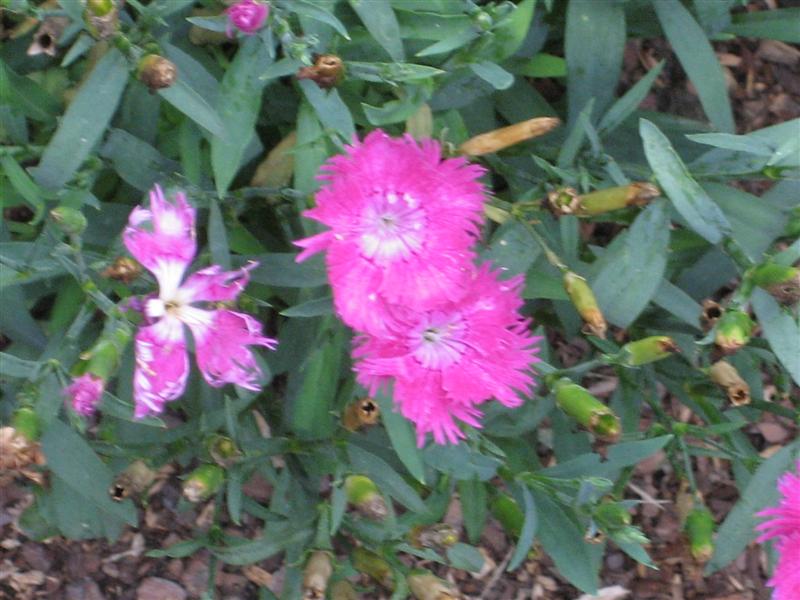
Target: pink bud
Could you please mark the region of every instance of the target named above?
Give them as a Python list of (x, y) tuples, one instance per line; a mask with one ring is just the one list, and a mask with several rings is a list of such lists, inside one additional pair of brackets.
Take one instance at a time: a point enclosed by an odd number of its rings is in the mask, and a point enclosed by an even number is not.
[(269, 14), (269, 5), (255, 0), (241, 0), (227, 9), (225, 12), (229, 17), (230, 22), (227, 29), (227, 33), (228, 37), (233, 37), (233, 32), (232, 27), (234, 27), (246, 35), (251, 35), (257, 32), (264, 24)]
[(100, 377), (87, 373), (79, 377), (74, 378), (72, 383), (64, 391), (70, 401), (72, 406), (75, 411), (84, 416), (91, 416), (95, 411), (101, 399), (105, 387), (105, 383)]

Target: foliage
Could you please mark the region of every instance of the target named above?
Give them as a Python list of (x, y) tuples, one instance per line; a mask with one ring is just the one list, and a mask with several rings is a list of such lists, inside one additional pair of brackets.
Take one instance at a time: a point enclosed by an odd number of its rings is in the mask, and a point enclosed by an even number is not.
[[(753, 538), (753, 512), (775, 500), (774, 483), (800, 449), (797, 441), (765, 460), (741, 429), (769, 412), (795, 423), (800, 416), (797, 397), (780, 403), (765, 399), (764, 372), (784, 399), (800, 385), (800, 327), (796, 313), (753, 282), (753, 269), (766, 262), (789, 266), (798, 259), (798, 121), (736, 136), (724, 78), (709, 40), (738, 34), (798, 42), (793, 9), (751, 13), (732, 11), (740, 2), (657, 0), (528, 0), (479, 4), (466, 0), (273, 0), (267, 25), (255, 35), (226, 39), (223, 5), (213, 0), (128, 0), (105, 40), (79, 1), (3, 0), (15, 32), (0, 51), (0, 185), (7, 218), (18, 207), (30, 208), (24, 219), (6, 218), (0, 228), (3, 349), (0, 412), (6, 422), (23, 406), (35, 409), (50, 477), (21, 521), (30, 536), (114, 537), (138, 519), (132, 498), (113, 503), (106, 490), (138, 460), (153, 470), (172, 462), (187, 478), (199, 466), (219, 463), (225, 480), (209, 483), (217, 508), (213, 527), (154, 555), (185, 556), (205, 547), (220, 561), (241, 566), (286, 552), (285, 598), (299, 597), (304, 559), (314, 550), (338, 549), (333, 580), (383, 564), (399, 599), (408, 591), (400, 552), (475, 571), (483, 560), (469, 544), (416, 546), (413, 532), (440, 522), (453, 495), (459, 493), (468, 541), (475, 544), (491, 513), (518, 542), (508, 569), (518, 568), (536, 540), (574, 586), (595, 591), (604, 548), (611, 543), (646, 564), (645, 538), (629, 519), (626, 486), (637, 463), (663, 449), (679, 477), (694, 489), (692, 458), (707, 455), (730, 462), (742, 495), (740, 503), (721, 526), (709, 570), (727, 565)], [(557, 116), (565, 123), (548, 134), (478, 158), (489, 170), (492, 196), (481, 256), (525, 278), (526, 312), (552, 343), (584, 336), (591, 348), (577, 365), (544, 346), (537, 394), (517, 410), (487, 404), (482, 430), (469, 429), (460, 445), (417, 448), (410, 424), (393, 411), (390, 392), (378, 394), (379, 427), (344, 427), (350, 406), (364, 396), (351, 373), (351, 334), (334, 316), (322, 260), (295, 264), (292, 241), (318, 232), (299, 212), (312, 205), (320, 165), (354, 137), (375, 128), (439, 139), (452, 152), (472, 136), (532, 118)], [(131, 396), (132, 350), (124, 351), (95, 423), (63, 407), (63, 388), (101, 332), (125, 329), (131, 316), (119, 308), (126, 299), (153, 291), (152, 281), (103, 276), (125, 252), (119, 237), (131, 209), (155, 183), (184, 190), (201, 215), (199, 263), (238, 267), (253, 259), (260, 263), (238, 304), (263, 321), (280, 346), (258, 357), (265, 375), (264, 391), (208, 387), (194, 371), (186, 395), (161, 418), (134, 419)], [(662, 69), (661, 64), (619, 98), (614, 93), (628, 36), (666, 36), (698, 93), (708, 124), (637, 109)], [(721, 325), (703, 331), (701, 302), (728, 287), (726, 311), (752, 311), (761, 333), (745, 336), (728, 360), (749, 388), (750, 404), (734, 406), (709, 377)], [(636, 181), (658, 184), (664, 196), (599, 214), (550, 214), (545, 198), (569, 187), (577, 200)], [(618, 418), (618, 435), (603, 436), (589, 414), (554, 396), (560, 377), (588, 386), (598, 372), (619, 380), (605, 410)], [(136, 74), (141, 57), (160, 54), (178, 67), (175, 83), (149, 91)], [(314, 69), (315, 54), (334, 54), (343, 60), (345, 72), (325, 90), (312, 78), (294, 78), (300, 68)], [(38, 19), (62, 19), (57, 55), (27, 56)], [(371, 479), (384, 512), (370, 520), (345, 485), (353, 474)], [(567, 85), (564, 101), (551, 106), (530, 83), (535, 77), (555, 77)], [(604, 315), (614, 334), (608, 339), (581, 332), (581, 319), (592, 306)], [(242, 485), (257, 473), (273, 486), (268, 506), (247, 496)], [(681, 423), (659, 403), (664, 389), (692, 412), (696, 424)], [(241, 524), (246, 515), (262, 524), (255, 540), (228, 534), (222, 523)], [(731, 185), (734, 180), (775, 180), (760, 199)], [(665, 353), (623, 343), (655, 336), (676, 346)], [(70, 230), (52, 209), (77, 210), (86, 220)], [(585, 233), (602, 223), (615, 236), (605, 245)], [(567, 271), (582, 291), (567, 294), (561, 280)], [(357, 543), (372, 554), (351, 553)]]

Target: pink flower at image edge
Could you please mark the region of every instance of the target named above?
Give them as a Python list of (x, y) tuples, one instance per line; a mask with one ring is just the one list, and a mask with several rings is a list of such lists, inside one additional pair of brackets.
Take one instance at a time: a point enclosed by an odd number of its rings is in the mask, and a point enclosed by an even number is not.
[(78, 377), (74, 378), (72, 383), (65, 388), (64, 392), (70, 402), (73, 409), (78, 413), (84, 416), (90, 416), (96, 411), (97, 407), (101, 400), (105, 387), (105, 383), (100, 377), (87, 373)]
[(135, 207), (123, 235), (124, 243), (133, 256), (156, 277), (159, 285), (159, 294), (144, 301), (145, 326), (140, 327), (135, 339), (136, 366), (134, 376), (135, 417), (139, 418), (163, 411), (165, 403), (177, 399), (184, 392), (189, 372), (189, 364), (184, 325), (190, 329), (194, 338), (197, 364), (206, 382), (215, 388), (230, 383), (255, 391), (261, 388), (258, 383), (261, 373), (249, 346), (256, 345), (274, 349), (278, 341), (263, 336), (260, 324), (250, 316), (223, 308), (208, 310), (193, 305), (200, 302), (214, 303), (234, 301), (248, 283), (250, 271), (257, 265), (252, 262), (237, 271), (225, 272), (215, 265), (201, 270), (184, 279), (184, 274), (196, 252), (194, 223), (196, 214), (183, 193), (176, 194), (174, 203), (168, 202), (158, 185), (150, 192), (150, 208)]
[(778, 480), (778, 489), (782, 497), (777, 507), (772, 507), (759, 512), (758, 516), (769, 519), (755, 528), (762, 532), (757, 541), (761, 543), (772, 539), (776, 540), (776, 548), (779, 558), (768, 585), (774, 588), (773, 600), (800, 600), (800, 460), (796, 464), (797, 473), (787, 472)]
[(246, 35), (253, 35), (263, 26), (267, 19), (269, 14), (269, 5), (263, 2), (256, 0), (242, 0), (231, 6), (225, 11), (229, 18), (229, 22), (226, 31), (228, 37), (233, 37), (233, 28), (237, 29)]

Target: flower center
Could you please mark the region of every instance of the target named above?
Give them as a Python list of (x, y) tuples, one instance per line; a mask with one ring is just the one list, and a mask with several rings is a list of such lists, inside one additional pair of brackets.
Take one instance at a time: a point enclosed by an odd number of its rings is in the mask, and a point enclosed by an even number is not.
[(369, 203), (362, 213), (361, 221), (359, 225), (361, 250), (364, 256), (381, 263), (386, 263), (401, 258), (407, 258), (421, 249), (424, 241), (425, 212), (419, 205), (419, 201), (407, 193), (399, 194), (393, 191), (386, 192), (376, 191)]
[(458, 362), (468, 346), (464, 339), (466, 327), (462, 318), (459, 314), (432, 313), (409, 335), (409, 343), (412, 354), (424, 368), (439, 369), (449, 366)]

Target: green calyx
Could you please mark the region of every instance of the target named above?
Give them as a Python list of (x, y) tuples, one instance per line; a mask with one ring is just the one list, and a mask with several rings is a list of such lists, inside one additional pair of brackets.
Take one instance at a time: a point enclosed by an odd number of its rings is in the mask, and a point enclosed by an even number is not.
[(562, 378), (556, 382), (554, 387), (556, 402), (563, 411), (589, 430), (599, 438), (605, 441), (614, 441), (619, 437), (621, 430), (619, 419), (610, 408), (597, 399), (584, 388), (574, 383), (567, 378)]
[(80, 210), (65, 206), (60, 206), (50, 211), (50, 215), (57, 226), (62, 232), (68, 235), (80, 235), (85, 231), (87, 224), (87, 220)]
[(566, 271), (563, 276), (563, 284), (569, 298), (586, 325), (586, 329), (591, 333), (601, 338), (605, 338), (607, 328), (607, 324), (604, 315), (600, 309), (595, 296), (591, 288), (583, 277), (571, 271)]
[(225, 479), (225, 474), (223, 469), (217, 465), (213, 464), (204, 464), (194, 470), (187, 478), (184, 482), (183, 489), (183, 494), (185, 498), (191, 502), (200, 502), (205, 500), (218, 491), (222, 485)]
[(12, 416), (11, 424), (14, 429), (27, 440), (31, 442), (38, 440), (41, 434), (41, 420), (34, 410), (30, 407), (20, 407)]
[(713, 538), (715, 524), (713, 516), (706, 506), (697, 506), (688, 513), (684, 526), (684, 530), (689, 541), (690, 549), (692, 555), (698, 562), (707, 562), (713, 554), (714, 549)]
[(673, 339), (668, 336), (652, 336), (627, 343), (622, 349), (622, 355), (624, 363), (628, 366), (638, 366), (663, 359), (671, 355), (679, 350)]
[(506, 494), (499, 494), (490, 502), (490, 512), (500, 523), (507, 533), (515, 537), (519, 537), (524, 520), (524, 513), (515, 500), (510, 496)]
[(734, 309), (726, 311), (720, 318), (716, 325), (715, 344), (726, 353), (733, 353), (748, 343), (752, 335), (755, 325), (749, 315), (743, 311)]
[(757, 266), (749, 272), (749, 280), (755, 285), (764, 289), (780, 302), (786, 304), (794, 304), (800, 300), (800, 268), (769, 262)]

